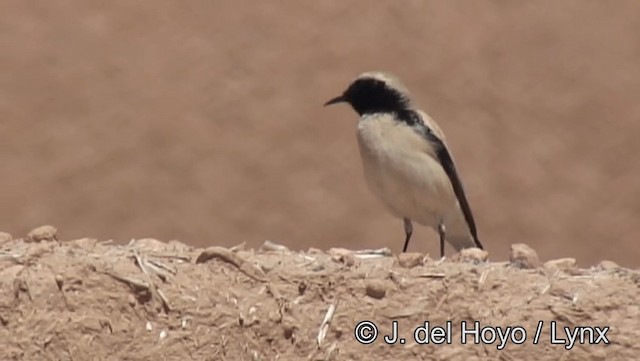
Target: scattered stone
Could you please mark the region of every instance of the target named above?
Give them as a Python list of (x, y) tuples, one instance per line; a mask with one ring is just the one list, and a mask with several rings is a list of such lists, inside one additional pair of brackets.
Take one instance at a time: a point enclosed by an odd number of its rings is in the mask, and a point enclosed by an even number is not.
[(461, 263), (471, 263), (476, 264), (486, 262), (488, 258), (488, 252), (484, 250), (477, 248), (467, 248), (462, 250), (452, 258), (452, 259)]
[(403, 268), (413, 268), (424, 264), (424, 257), (421, 253), (412, 252), (410, 253), (402, 253), (397, 256), (395, 263)]
[(614, 270), (620, 268), (620, 266), (616, 263), (612, 261), (608, 260), (602, 260), (596, 267), (602, 270)]
[(1, 244), (12, 241), (13, 239), (11, 234), (4, 232), (0, 232), (0, 244)]
[(573, 269), (576, 267), (576, 259), (574, 258), (562, 258), (560, 259), (552, 260), (545, 262), (544, 266), (546, 269), (553, 270), (557, 269), (558, 270), (565, 271)]
[(279, 244), (276, 243), (269, 240), (265, 240), (263, 244), (260, 248), (261, 253), (262, 252), (289, 252), (290, 250), (289, 248), (283, 245)]
[(50, 225), (45, 225), (36, 228), (30, 231), (27, 236), (27, 241), (32, 242), (53, 241), (53, 240), (57, 241), (57, 229)]
[(511, 247), (510, 257), (510, 261), (511, 265), (518, 268), (529, 269), (534, 269), (540, 267), (541, 264), (538, 257), (537, 253), (532, 248), (525, 244), (513, 244)]
[(347, 253), (345, 254), (332, 256), (332, 260), (343, 264), (348, 267), (352, 267), (353, 266), (357, 263), (357, 259), (353, 253)]
[(336, 262), (341, 263), (348, 267), (354, 266), (357, 262), (356, 257), (353, 251), (342, 248), (331, 248), (327, 253), (331, 255), (331, 259)]
[(366, 295), (375, 299), (381, 299), (385, 297), (387, 290), (387, 284), (379, 280), (369, 280), (366, 284)]

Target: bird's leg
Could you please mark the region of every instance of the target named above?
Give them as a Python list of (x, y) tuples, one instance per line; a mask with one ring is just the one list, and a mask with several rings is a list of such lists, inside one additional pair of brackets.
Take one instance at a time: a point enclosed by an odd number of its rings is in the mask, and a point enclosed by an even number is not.
[(408, 247), (409, 241), (412, 235), (413, 229), (412, 223), (410, 219), (406, 218), (403, 219), (404, 223), (405, 232), (406, 236), (405, 241), (403, 249), (403, 253), (405, 253), (406, 252)]
[(440, 223), (438, 227), (438, 231), (440, 238), (440, 248), (441, 258), (443, 258), (445, 254), (444, 250), (445, 246), (445, 236), (446, 230), (444, 224)]

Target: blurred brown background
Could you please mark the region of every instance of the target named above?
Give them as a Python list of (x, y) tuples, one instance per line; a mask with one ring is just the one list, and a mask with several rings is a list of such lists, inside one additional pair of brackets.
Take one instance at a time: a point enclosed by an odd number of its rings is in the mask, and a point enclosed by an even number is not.
[[(0, 154), (0, 229), (19, 236), (44, 223), (56, 225), (64, 239), (87, 236), (126, 242), (132, 238), (151, 237), (200, 245), (233, 245), (244, 241), (257, 248), (266, 238), (298, 249), (334, 247), (363, 248), (388, 246), (400, 252), (404, 235), (400, 220), (393, 219), (364, 186), (354, 134), (357, 117), (349, 107), (322, 108), (323, 102), (342, 91), (355, 76), (366, 70), (388, 70), (403, 79), (421, 107), (431, 114), (446, 132), (479, 226), (479, 235), (495, 261), (507, 258), (510, 243), (525, 242), (535, 248), (543, 259), (573, 256), (585, 267), (605, 258), (637, 268), (640, 202), (637, 134), (640, 130), (640, 1), (568, 1), (556, 2), (470, 1), (235, 1), (80, 1), (0, 3), (0, 114), (2, 134)], [(427, 228), (417, 228), (410, 250), (438, 254), (437, 235)]]

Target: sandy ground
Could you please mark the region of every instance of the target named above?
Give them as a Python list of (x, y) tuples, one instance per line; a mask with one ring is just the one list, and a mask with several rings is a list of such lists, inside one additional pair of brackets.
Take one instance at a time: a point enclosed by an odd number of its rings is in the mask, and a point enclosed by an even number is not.
[[(413, 360), (633, 360), (638, 353), (640, 273), (606, 262), (587, 269), (575, 267), (574, 260), (560, 259), (543, 264), (537, 261), (534, 251), (522, 245), (514, 246), (510, 262), (483, 262), (484, 253), (470, 251), (438, 262), (421, 253), (409, 253), (398, 256), (388, 252), (373, 258), (343, 249), (290, 251), (269, 243), (257, 251), (240, 245), (231, 249), (222, 247), (196, 248), (176, 241), (166, 243), (151, 239), (135, 240), (126, 245), (114, 245), (88, 238), (67, 241), (42, 228), (27, 238), (11, 240), (5, 238), (0, 246), (0, 360)], [(398, 341), (392, 345), (385, 343), (385, 336), (393, 336), (393, 322), (397, 322)], [(424, 327), (428, 320), (431, 334), (427, 345), (423, 331), (414, 335), (416, 327)], [(566, 342), (576, 329), (580, 335), (572, 346)], [(376, 339), (370, 338), (373, 323), (378, 331)], [(357, 342), (356, 331), (367, 344)]]
[[(187, 5), (173, 1), (80, 1), (0, 3), (0, 113), (2, 137), (0, 144), (0, 229), (21, 235), (39, 224), (56, 224), (68, 238), (94, 237), (124, 243), (134, 238), (176, 239), (196, 246), (246, 244), (256, 247), (268, 238), (300, 251), (312, 247), (379, 248), (401, 249), (403, 236), (401, 221), (393, 219), (365, 187), (354, 138), (355, 115), (348, 107), (322, 108), (323, 102), (340, 92), (359, 72), (378, 69), (393, 72), (406, 82), (416, 99), (441, 125), (448, 138), (476, 217), (480, 236), (494, 260), (507, 260), (511, 243), (529, 243), (546, 260), (570, 255), (586, 268), (608, 258), (628, 267), (637, 267), (640, 221), (639, 143), (640, 45), (639, 1), (604, 2), (412, 1), (375, 3), (360, 1), (195, 1)], [(418, 228), (411, 251), (438, 254), (437, 235), (429, 229)]]

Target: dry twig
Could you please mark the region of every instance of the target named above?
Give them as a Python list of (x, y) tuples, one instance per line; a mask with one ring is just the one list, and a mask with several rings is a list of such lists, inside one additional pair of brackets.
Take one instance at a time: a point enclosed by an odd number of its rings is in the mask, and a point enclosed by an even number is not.
[(150, 285), (146, 282), (142, 280), (135, 279), (133, 278), (120, 276), (114, 273), (107, 271), (103, 273), (107, 275), (118, 281), (126, 284), (130, 286), (133, 290), (137, 292), (144, 291), (150, 291)]
[(444, 278), (447, 276), (443, 273), (422, 273), (424, 274), (419, 274), (418, 277), (425, 278)]
[(205, 249), (197, 258), (195, 263), (203, 263), (213, 258), (218, 258), (233, 265), (246, 275), (253, 279), (264, 282), (267, 282), (266, 276), (260, 268), (252, 264), (237, 254), (224, 247), (215, 246)]
[(318, 348), (320, 348), (325, 338), (327, 333), (337, 305), (336, 303), (329, 304), (329, 306), (320, 326), (317, 338), (317, 344)]
[(159, 278), (166, 282), (166, 278), (160, 271), (158, 267), (149, 264), (146, 260), (146, 258), (141, 257), (139, 253), (134, 250), (133, 253), (137, 264), (142, 271), (153, 288), (153, 290), (158, 296), (163, 304), (163, 308), (167, 313), (171, 311), (171, 307), (168, 300), (164, 294), (153, 280), (147, 268), (149, 266)]
[(370, 249), (360, 250), (354, 251), (356, 257), (361, 258), (365, 258), (386, 257), (391, 256), (394, 254), (392, 252), (389, 248), (385, 247), (384, 248), (376, 249)]

